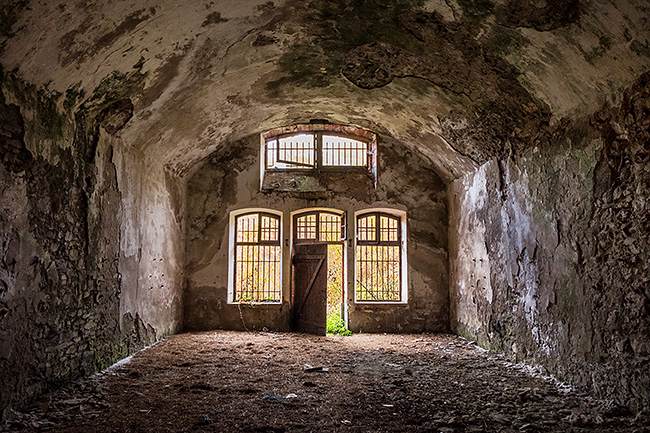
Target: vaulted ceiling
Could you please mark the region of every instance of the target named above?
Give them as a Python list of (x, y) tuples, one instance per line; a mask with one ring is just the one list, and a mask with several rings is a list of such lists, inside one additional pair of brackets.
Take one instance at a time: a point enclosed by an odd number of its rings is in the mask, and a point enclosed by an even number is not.
[(449, 181), (494, 156), (512, 153), (536, 144), (543, 129), (565, 117), (575, 117), (590, 113), (647, 69), (650, 52), (649, 3), (641, 0), (546, 1), (464, 0), (338, 0), (290, 1), (240, 0), (181, 2), (166, 0), (114, 1), (106, 2), (89, 0), (70, 2), (17, 2), (3, 7), (4, 35), (1, 63), (6, 72), (57, 97), (60, 110), (96, 112), (126, 98), (133, 102), (133, 117), (116, 133), (130, 146), (143, 152), (153, 163), (165, 165), (180, 176), (189, 173), (195, 165), (221, 145), (278, 126), (318, 119), (353, 124), (395, 137), (431, 160), (443, 179)]

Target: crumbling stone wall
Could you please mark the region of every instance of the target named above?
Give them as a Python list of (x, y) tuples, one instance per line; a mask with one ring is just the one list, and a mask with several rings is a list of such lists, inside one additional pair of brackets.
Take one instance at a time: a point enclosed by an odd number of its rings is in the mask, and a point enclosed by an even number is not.
[[(0, 413), (9, 406), (19, 406), (52, 387), (92, 373), (169, 333), (176, 331), (180, 321), (180, 308), (176, 304), (172, 313), (148, 309), (136, 303), (123, 306), (125, 294), (138, 292), (138, 285), (124, 285), (122, 279), (132, 282), (121, 253), (121, 236), (124, 231), (125, 185), (119, 185), (126, 175), (118, 176), (115, 160), (125, 160), (126, 147), (108, 132), (117, 133), (130, 118), (130, 104), (119, 100), (116, 105), (109, 97), (96, 105), (81, 106), (72, 99), (31, 86), (13, 75), (3, 72), (0, 90)], [(163, 294), (177, 292), (180, 299), (180, 266), (176, 262), (166, 265), (172, 282)], [(173, 217), (156, 221), (169, 230), (171, 241), (180, 244), (181, 222)], [(150, 201), (158, 201), (150, 210), (172, 205), (160, 190)], [(136, 240), (142, 245), (156, 244), (152, 241), (146, 242), (148, 234)], [(137, 221), (132, 224), (146, 224), (146, 216)], [(61, 100), (65, 108), (60, 110)]]
[(503, 352), (511, 359), (541, 365), (560, 378), (577, 386), (594, 390), (599, 396), (613, 398), (637, 411), (650, 405), (650, 378), (647, 367), (650, 354), (650, 200), (650, 76), (646, 73), (627, 91), (619, 106), (606, 106), (588, 119), (561, 122), (534, 148), (513, 160), (494, 160), (450, 185), (450, 248), (452, 325), (460, 334), (476, 340), (485, 347)]
[[(346, 287), (350, 328), (354, 331), (373, 332), (408, 332), (443, 331), (448, 329), (448, 290), (446, 188), (426, 159), (386, 136), (379, 137), (379, 176), (376, 190), (368, 176), (334, 175), (334, 179), (328, 179), (328, 189), (317, 187), (312, 191), (260, 191), (259, 158), (259, 135), (253, 135), (234, 143), (225, 144), (204, 163), (188, 181), (187, 228), (187, 287), (184, 302), (184, 327), (191, 330), (226, 329), (257, 329), (288, 330), (290, 322), (289, 312), (291, 255), (289, 245), (291, 212), (307, 208), (322, 207), (347, 211), (349, 227), (354, 226), (354, 211), (382, 207), (405, 210), (407, 215), (407, 241), (409, 302), (404, 305), (377, 305), (355, 304), (351, 283)], [(283, 212), (283, 303), (279, 305), (243, 305), (227, 303), (229, 224), (230, 211), (245, 208), (266, 208)], [(347, 248), (348, 281), (354, 281), (353, 240), (349, 240)], [(349, 236), (354, 232), (350, 227)]]

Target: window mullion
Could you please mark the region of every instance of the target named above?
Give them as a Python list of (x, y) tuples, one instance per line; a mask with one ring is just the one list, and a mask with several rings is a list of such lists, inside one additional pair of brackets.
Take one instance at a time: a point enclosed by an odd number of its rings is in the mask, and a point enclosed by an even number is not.
[(381, 232), (380, 228), (381, 224), (381, 214), (377, 212), (376, 214), (375, 212), (375, 241), (377, 245), (379, 245), (381, 240)]
[(400, 245), (400, 249), (401, 249), (402, 233), (402, 227), (401, 220), (398, 220), (397, 223), (397, 231), (398, 239), (397, 239)]
[(315, 158), (316, 168), (319, 169), (322, 167), (322, 133), (318, 132), (314, 133), (315, 137), (314, 138), (316, 150), (315, 148)]

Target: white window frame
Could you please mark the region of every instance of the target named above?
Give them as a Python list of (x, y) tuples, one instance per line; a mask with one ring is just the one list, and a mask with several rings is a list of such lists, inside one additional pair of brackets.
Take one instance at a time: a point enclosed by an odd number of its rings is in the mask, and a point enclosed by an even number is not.
[[(389, 208), (366, 208), (354, 212), (353, 224), (354, 236), (354, 246), (353, 250), (354, 260), (354, 273), (352, 277), (352, 290), (354, 290), (354, 300), (355, 304), (375, 305), (382, 304), (392, 304), (401, 305), (408, 304), (408, 273), (407, 250), (407, 224), (406, 211)], [(388, 214), (399, 218), (401, 231), (400, 250), (400, 264), (401, 276), (400, 287), (401, 291), (400, 295), (401, 301), (372, 301), (358, 300), (357, 295), (357, 285), (356, 281), (357, 275), (357, 256), (358, 224), (358, 217), (370, 213), (379, 212)]]
[(235, 269), (236, 247), (236, 223), (237, 217), (244, 214), (260, 212), (272, 214), (278, 216), (280, 220), (279, 225), (280, 253), (280, 280), (281, 284), (280, 291), (280, 300), (269, 302), (252, 302), (253, 305), (275, 305), (282, 304), (283, 300), (284, 275), (283, 244), (283, 212), (271, 209), (254, 207), (255, 208), (247, 208), (231, 211), (229, 220), (228, 277), (228, 285), (227, 304), (241, 304), (235, 300)]

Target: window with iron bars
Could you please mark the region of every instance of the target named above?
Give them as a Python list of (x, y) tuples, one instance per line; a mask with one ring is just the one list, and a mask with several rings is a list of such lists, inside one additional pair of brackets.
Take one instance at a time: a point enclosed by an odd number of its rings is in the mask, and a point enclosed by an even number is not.
[(339, 170), (344, 169), (369, 170), (373, 163), (373, 149), (368, 140), (359, 137), (336, 133), (331, 131), (318, 131), (283, 134), (266, 138), (264, 153), (264, 166), (266, 170)]
[(255, 212), (240, 215), (236, 217), (235, 237), (234, 289), (233, 302), (269, 303), (280, 302), (282, 289), (281, 276), (282, 265), (281, 260), (280, 217), (273, 214), (261, 212)]
[(401, 221), (400, 217), (382, 212), (363, 213), (357, 216), (356, 263), (356, 281), (355, 296), (357, 301), (364, 302), (402, 302), (402, 288), (401, 279), (402, 275), (401, 252), (402, 244)]

